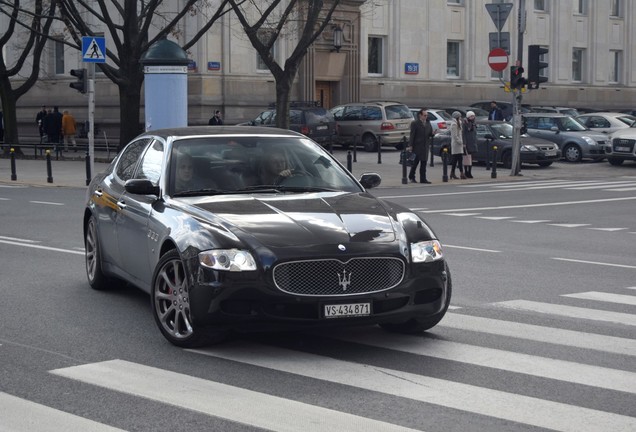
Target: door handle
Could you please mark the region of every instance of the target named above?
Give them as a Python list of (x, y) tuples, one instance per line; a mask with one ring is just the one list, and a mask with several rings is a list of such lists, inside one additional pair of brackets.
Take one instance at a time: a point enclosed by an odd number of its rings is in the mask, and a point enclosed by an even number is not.
[(117, 202), (117, 206), (121, 209), (122, 209), (122, 210), (126, 208), (126, 206), (125, 201), (121, 200)]

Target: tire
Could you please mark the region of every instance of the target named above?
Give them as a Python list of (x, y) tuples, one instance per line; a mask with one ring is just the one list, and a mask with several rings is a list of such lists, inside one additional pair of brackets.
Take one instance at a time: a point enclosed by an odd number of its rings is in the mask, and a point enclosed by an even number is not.
[(363, 134), (361, 141), (362, 144), (365, 151), (369, 152), (373, 152), (378, 150), (377, 145), (378, 147), (378, 143), (377, 138), (373, 135), (368, 133), (364, 135)]
[(541, 167), (547, 167), (551, 166), (553, 162), (549, 161), (549, 162), (547, 161), (545, 162), (540, 162), (537, 164)]
[(440, 322), (446, 313), (450, 304), (450, 300), (452, 295), (452, 283), (450, 271), (446, 264), (447, 282), (447, 297), (443, 309), (438, 313), (434, 315), (421, 318), (412, 318), (404, 322), (396, 323), (381, 323), (380, 327), (387, 331), (394, 333), (409, 334), (418, 334), (423, 332), (432, 328)]
[(501, 161), (504, 167), (504, 168), (508, 169), (512, 168), (512, 154), (510, 151), (506, 151), (506, 152), (502, 154)]
[(151, 294), (151, 306), (154, 319), (164, 337), (174, 345), (185, 348), (191, 348), (219, 342), (227, 338), (228, 332), (224, 330), (213, 329), (200, 327), (194, 324), (191, 317), (189, 292), (191, 288), (179, 253), (173, 249), (164, 254), (159, 261), (153, 274)]
[(110, 288), (115, 285), (119, 285), (120, 282), (106, 276), (102, 270), (100, 245), (97, 230), (97, 224), (95, 216), (91, 215), (88, 222), (85, 234), (85, 261), (87, 278), (90, 286), (96, 290), (105, 290)]
[(614, 166), (619, 166), (623, 164), (624, 160), (624, 159), (612, 157), (608, 157), (607, 159), (610, 164)]
[(575, 144), (567, 144), (563, 150), (563, 155), (566, 161), (573, 163), (580, 162), (582, 159), (582, 152), (579, 146)]

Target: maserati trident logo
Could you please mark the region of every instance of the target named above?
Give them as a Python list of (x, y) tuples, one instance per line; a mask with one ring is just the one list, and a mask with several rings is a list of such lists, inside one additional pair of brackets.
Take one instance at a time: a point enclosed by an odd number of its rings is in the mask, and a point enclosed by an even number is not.
[(339, 281), (339, 285), (342, 287), (343, 291), (346, 291), (348, 286), (351, 284), (351, 272), (346, 273), (348, 272), (344, 268), (342, 273), (337, 273)]

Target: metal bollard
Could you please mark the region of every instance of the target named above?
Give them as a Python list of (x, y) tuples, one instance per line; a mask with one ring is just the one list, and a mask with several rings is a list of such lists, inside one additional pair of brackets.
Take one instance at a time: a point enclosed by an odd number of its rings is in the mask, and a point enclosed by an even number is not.
[(486, 150), (486, 170), (491, 170), (491, 152), (490, 141), (487, 141)]
[(382, 158), (381, 154), (382, 144), (382, 137), (380, 136), (378, 136), (378, 140), (377, 144), (378, 150), (378, 164), (382, 164)]
[(46, 149), (46, 156), (47, 176), (47, 183), (53, 183), (52, 171), (51, 160), (50, 150)]
[(347, 167), (348, 171), (352, 173), (352, 157), (351, 152), (352, 151), (348, 150), (347, 155)]
[(408, 183), (407, 176), (407, 152), (406, 147), (404, 147), (401, 152), (400, 157), (402, 168), (402, 178), (401, 182), (402, 184), (406, 184)]
[(492, 165), (491, 178), (497, 178), (497, 146), (493, 146), (493, 152)]
[(430, 147), (430, 167), (434, 167), (434, 150), (433, 145), (431, 140)]
[[(332, 155), (333, 153), (333, 142), (335, 135), (332, 135), (331, 139), (329, 141), (328, 146), (328, 150)], [(88, 186), (88, 183), (87, 184)]]
[(92, 177), (91, 176), (91, 170), (89, 153), (88, 150), (85, 155), (86, 175), (86, 185), (88, 186), (90, 183)]
[(353, 152), (353, 162), (357, 162), (357, 146), (358, 134), (354, 135)]
[(16, 182), (17, 178), (16, 170), (15, 157), (15, 152), (14, 148), (10, 148), (10, 153), (11, 173), (11, 180)]
[(442, 158), (443, 168), (443, 176), (442, 178), (443, 182), (448, 182), (448, 150), (447, 148), (443, 148)]

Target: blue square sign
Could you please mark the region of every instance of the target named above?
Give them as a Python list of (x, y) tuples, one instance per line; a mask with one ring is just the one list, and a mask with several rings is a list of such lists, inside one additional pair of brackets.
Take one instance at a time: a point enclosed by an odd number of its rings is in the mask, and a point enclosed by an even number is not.
[(82, 58), (83, 62), (96, 63), (105, 63), (106, 61), (105, 37), (89, 36), (82, 36)]

